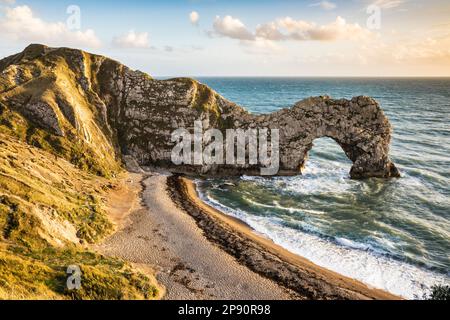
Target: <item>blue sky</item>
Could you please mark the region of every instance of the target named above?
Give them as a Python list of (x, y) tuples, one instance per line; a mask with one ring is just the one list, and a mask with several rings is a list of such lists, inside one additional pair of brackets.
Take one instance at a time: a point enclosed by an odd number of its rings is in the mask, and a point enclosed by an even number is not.
[[(302, 0), (277, 0), (239, 1), (235, 0), (111, 1), (0, 0), (0, 57), (18, 52), (31, 42), (45, 43), (51, 46), (70, 46), (110, 56), (130, 66), (157, 76), (199, 76), (203, 75), (252, 76), (450, 76), (450, 3), (445, 0), (420, 1), (416, 0)], [(67, 7), (75, 4), (80, 10), (81, 29), (67, 28)], [(379, 26), (369, 25), (368, 21), (373, 15), (366, 10), (372, 5), (379, 9)]]

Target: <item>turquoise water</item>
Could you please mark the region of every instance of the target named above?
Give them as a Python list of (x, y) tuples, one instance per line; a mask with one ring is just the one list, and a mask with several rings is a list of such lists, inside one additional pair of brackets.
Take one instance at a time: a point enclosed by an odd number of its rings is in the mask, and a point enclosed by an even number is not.
[(388, 180), (372, 179), (361, 181), (350, 180), (348, 175), (351, 164), (337, 144), (333, 140), (321, 139), (316, 140), (304, 176), (270, 179), (246, 177), (238, 179), (197, 181), (198, 187), (203, 199), (218, 208), (247, 222), (258, 232), (290, 250), (303, 256), (318, 264), (371, 285), (409, 298), (420, 297), (434, 284), (450, 283), (450, 79), (308, 79), (286, 78), (198, 78), (225, 97), (255, 113), (272, 112), (310, 96), (327, 95), (337, 98), (367, 95), (374, 97), (381, 105), (394, 127), (394, 134), (391, 155), (403, 175), (401, 179)]

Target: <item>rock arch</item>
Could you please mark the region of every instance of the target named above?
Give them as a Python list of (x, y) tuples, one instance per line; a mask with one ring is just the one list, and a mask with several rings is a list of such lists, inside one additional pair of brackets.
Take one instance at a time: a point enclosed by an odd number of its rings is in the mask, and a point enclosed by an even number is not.
[[(335, 100), (328, 97), (318, 97), (304, 100), (298, 103), (291, 109), (285, 109), (273, 114), (271, 121), (281, 130), (280, 137), (281, 170), (282, 174), (294, 174), (299, 172), (305, 165), (309, 153), (313, 146), (313, 142), (317, 139), (325, 137), (333, 139), (342, 149), (353, 164), (350, 174), (351, 178), (358, 179), (372, 177), (400, 177), (399, 172), (389, 157), (389, 151), (391, 139), (391, 125), (376, 101), (368, 97), (357, 97), (350, 100), (343, 99)], [(270, 124), (262, 120), (261, 125)]]
[(399, 172), (388, 156), (391, 139), (391, 125), (378, 104), (374, 99), (362, 96), (351, 99), (332, 99), (326, 96), (306, 99), (289, 108), (265, 115), (254, 115), (237, 105), (225, 99), (206, 86), (191, 79), (175, 79), (164, 81), (142, 79), (142, 75), (129, 71), (124, 78), (130, 83), (125, 85), (126, 98), (122, 99), (123, 105), (118, 109), (125, 110), (124, 117), (117, 117), (124, 134), (120, 139), (130, 153), (144, 165), (149, 164), (166, 167), (172, 171), (186, 173), (199, 173), (209, 175), (260, 175), (260, 168), (248, 165), (234, 166), (221, 165), (207, 166), (175, 166), (171, 161), (171, 151), (174, 145), (170, 140), (171, 132), (180, 128), (191, 129), (195, 121), (202, 120), (204, 131), (213, 128), (222, 130), (231, 129), (268, 128), (280, 130), (280, 168), (278, 175), (299, 175), (316, 138), (330, 137), (339, 144), (353, 164), (350, 174), (351, 178), (358, 179), (373, 177), (387, 178), (400, 176)]
[[(350, 172), (350, 168), (354, 165), (348, 157), (342, 147), (333, 139), (329, 137), (322, 137), (314, 140), (312, 148), (308, 151), (304, 166), (301, 170), (302, 174), (310, 172), (309, 168), (313, 168), (311, 162), (315, 163), (315, 169), (319, 169), (323, 173), (327, 171), (326, 168), (336, 168), (336, 164), (330, 166), (326, 166), (328, 161), (333, 162), (337, 162), (339, 163), (338, 167), (345, 170), (347, 174)], [(329, 174), (333, 173), (333, 171), (330, 171)]]
[[(228, 129), (268, 128), (280, 130), (280, 175), (291, 175), (300, 174), (315, 139), (329, 136), (340, 145), (353, 164), (350, 174), (355, 179), (374, 177), (399, 177), (399, 172), (389, 158), (389, 148), (391, 140), (391, 125), (376, 101), (368, 97), (357, 97), (350, 100), (319, 97), (306, 99), (289, 108), (265, 115), (254, 115), (222, 97), (208, 87), (188, 78), (159, 81), (139, 71), (134, 71), (114, 60), (69, 48), (51, 48), (41, 45), (31, 45), (22, 53), (0, 60), (0, 104), (20, 113), (36, 125), (73, 143), (82, 142), (93, 157), (93, 162), (101, 168), (115, 168), (118, 160), (125, 155), (133, 156), (142, 165), (163, 166), (173, 171), (211, 174), (242, 175), (258, 175), (260, 167), (244, 165), (238, 166), (221, 165), (209, 167), (199, 166), (183, 167), (175, 166), (170, 159), (174, 144), (171, 139), (171, 133), (180, 128), (191, 130), (195, 121), (202, 120), (204, 131), (214, 128), (224, 131)], [(73, 118), (74, 114), (84, 114), (83, 120)], [(87, 128), (89, 132), (82, 130), (78, 128)]]

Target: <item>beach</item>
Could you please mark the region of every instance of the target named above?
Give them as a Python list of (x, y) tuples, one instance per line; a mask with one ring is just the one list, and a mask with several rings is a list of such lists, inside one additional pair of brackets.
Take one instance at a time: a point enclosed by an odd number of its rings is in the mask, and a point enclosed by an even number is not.
[(362, 283), (317, 266), (302, 257), (295, 255), (257, 234), (249, 226), (234, 218), (230, 217), (207, 205), (199, 199), (193, 182), (189, 179), (164, 173), (148, 172), (129, 174), (122, 187), (121, 196), (110, 197), (107, 210), (117, 227), (115, 234), (94, 248), (105, 255), (118, 257), (130, 262), (151, 274), (155, 274), (158, 282), (162, 287), (164, 300), (216, 299), (263, 300), (268, 299), (290, 300), (298, 299), (400, 299), (384, 291), (371, 288)]
[(122, 207), (123, 216), (118, 215), (116, 210), (113, 220), (118, 224), (118, 231), (96, 249), (104, 254), (121, 258), (155, 273), (158, 281), (166, 289), (164, 299), (173, 300), (216, 299), (285, 299), (300, 298), (295, 293), (281, 287), (274, 282), (264, 278), (238, 263), (235, 259), (207, 240), (192, 218), (176, 206), (172, 201), (166, 189), (167, 176), (163, 174), (131, 174), (127, 182), (128, 188), (132, 189), (138, 197), (134, 199), (134, 205), (128, 201), (128, 208)]

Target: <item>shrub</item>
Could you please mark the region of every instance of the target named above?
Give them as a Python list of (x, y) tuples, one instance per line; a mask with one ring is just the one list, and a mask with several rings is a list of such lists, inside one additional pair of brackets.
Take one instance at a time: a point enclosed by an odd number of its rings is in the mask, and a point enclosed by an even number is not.
[(426, 299), (431, 300), (450, 300), (450, 286), (438, 285), (436, 285), (432, 287), (432, 291), (428, 298)]

